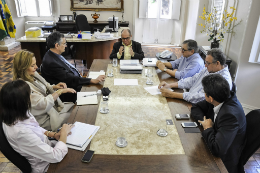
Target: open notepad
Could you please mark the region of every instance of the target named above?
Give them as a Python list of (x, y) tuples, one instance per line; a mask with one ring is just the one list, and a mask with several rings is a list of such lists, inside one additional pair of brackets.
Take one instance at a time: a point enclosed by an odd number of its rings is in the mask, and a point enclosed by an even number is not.
[(79, 122), (76, 122), (74, 123), (75, 127), (73, 127), (71, 131), (73, 133), (67, 137), (67, 142), (66, 142), (68, 147), (73, 149), (80, 150), (85, 150), (85, 149), (90, 142), (91, 140), (99, 129), (101, 127), (92, 125)]
[(98, 104), (97, 96), (97, 92), (77, 92), (77, 103), (78, 107), (80, 105), (95, 104)]

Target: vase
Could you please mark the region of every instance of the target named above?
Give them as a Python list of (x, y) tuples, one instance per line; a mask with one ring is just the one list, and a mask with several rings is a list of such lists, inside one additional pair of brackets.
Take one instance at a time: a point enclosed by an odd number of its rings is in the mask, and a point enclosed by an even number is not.
[(211, 49), (214, 48), (219, 48), (219, 43), (215, 38), (211, 43)]

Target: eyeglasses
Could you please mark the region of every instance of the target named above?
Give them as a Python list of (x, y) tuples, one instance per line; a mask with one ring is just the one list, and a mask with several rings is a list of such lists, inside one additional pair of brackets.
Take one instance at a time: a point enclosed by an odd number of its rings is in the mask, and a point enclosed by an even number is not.
[(217, 63), (215, 62), (210, 63), (206, 61), (205, 60), (205, 65), (209, 66), (211, 64)]
[(62, 45), (61, 44), (65, 46), (67, 45), (67, 42), (63, 43), (60, 44), (59, 42), (58, 45)]
[(129, 40), (131, 38), (129, 37), (125, 38), (120, 38), (123, 40)]
[(182, 52), (188, 51), (192, 50), (190, 49), (186, 50), (183, 48), (182, 47)]

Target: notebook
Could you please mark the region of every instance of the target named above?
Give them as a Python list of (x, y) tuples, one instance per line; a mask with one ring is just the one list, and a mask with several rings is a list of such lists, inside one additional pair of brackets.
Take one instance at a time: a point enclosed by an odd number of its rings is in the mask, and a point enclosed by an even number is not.
[(93, 71), (89, 72), (88, 78), (96, 79), (99, 75), (105, 75), (105, 72), (91, 72)]
[(79, 122), (75, 122), (74, 125), (76, 126), (71, 129), (72, 134), (67, 137), (67, 143), (69, 148), (69, 146), (73, 146), (77, 147), (82, 148), (87, 141), (90, 142), (92, 138), (96, 133), (100, 127), (84, 123)]

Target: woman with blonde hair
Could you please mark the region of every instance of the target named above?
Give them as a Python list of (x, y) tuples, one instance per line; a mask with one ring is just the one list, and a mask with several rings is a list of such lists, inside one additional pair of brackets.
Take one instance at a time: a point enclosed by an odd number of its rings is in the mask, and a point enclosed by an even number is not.
[(51, 85), (43, 78), (36, 72), (37, 66), (35, 57), (33, 53), (26, 50), (21, 50), (15, 55), (13, 63), (13, 80), (20, 79), (24, 80), (31, 88), (31, 112), (32, 114), (38, 122), (40, 126), (48, 130), (56, 131), (62, 124), (66, 122), (69, 117), (73, 107), (75, 103), (63, 103), (59, 98), (60, 95), (64, 93), (76, 93), (75, 89), (67, 88), (66, 83), (60, 83), (56, 85)]

